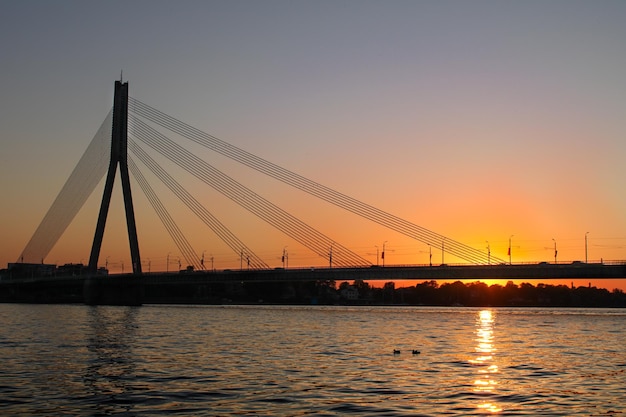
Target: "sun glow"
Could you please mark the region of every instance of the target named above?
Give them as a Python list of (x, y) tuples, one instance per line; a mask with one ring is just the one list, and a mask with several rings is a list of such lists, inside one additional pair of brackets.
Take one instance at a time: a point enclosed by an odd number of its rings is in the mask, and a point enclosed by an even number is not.
[[(475, 348), (476, 356), (468, 361), (478, 368), (478, 375), (474, 382), (474, 386), (473, 391), (480, 394), (492, 394), (495, 390), (497, 383), (496, 377), (499, 371), (498, 366), (493, 362), (496, 349), (494, 345), (494, 333), (493, 331), (495, 318), (492, 310), (481, 310), (478, 314), (476, 322), (476, 346)], [(501, 412), (503, 409), (496, 404), (486, 400), (476, 405), (479, 409), (493, 413)]]

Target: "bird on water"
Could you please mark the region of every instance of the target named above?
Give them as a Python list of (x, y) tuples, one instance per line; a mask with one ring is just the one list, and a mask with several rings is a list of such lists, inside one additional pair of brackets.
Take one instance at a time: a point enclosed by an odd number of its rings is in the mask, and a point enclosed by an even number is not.
[[(412, 352), (413, 355), (417, 355), (421, 354), (421, 351), (413, 349)], [(394, 349), (393, 352), (394, 355), (397, 355), (401, 353), (401, 351), (397, 349)]]

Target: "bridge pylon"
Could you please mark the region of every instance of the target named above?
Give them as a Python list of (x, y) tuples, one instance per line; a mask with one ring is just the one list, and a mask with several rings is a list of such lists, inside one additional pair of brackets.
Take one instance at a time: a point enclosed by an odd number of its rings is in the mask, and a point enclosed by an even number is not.
[(98, 267), (98, 263), (113, 187), (118, 165), (120, 170), (128, 234), (133, 272), (135, 274), (141, 274), (141, 263), (132, 198), (128, 168), (127, 149), (128, 103), (128, 82), (124, 83), (120, 80), (115, 82), (111, 148), (111, 156), (98, 219), (89, 261), (89, 269), (95, 272)]

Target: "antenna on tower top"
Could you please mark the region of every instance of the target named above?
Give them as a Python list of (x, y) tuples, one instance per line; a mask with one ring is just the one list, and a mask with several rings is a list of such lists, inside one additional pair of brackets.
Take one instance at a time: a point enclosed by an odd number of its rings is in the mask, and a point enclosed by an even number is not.
[(123, 81), (123, 70), (121, 70), (120, 75), (120, 83), (124, 82)]

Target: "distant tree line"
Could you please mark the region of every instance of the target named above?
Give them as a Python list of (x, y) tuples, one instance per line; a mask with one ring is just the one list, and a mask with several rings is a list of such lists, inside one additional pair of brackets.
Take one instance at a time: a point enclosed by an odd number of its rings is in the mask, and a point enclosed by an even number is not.
[(525, 283), (518, 285), (510, 281), (505, 285), (494, 284), (489, 286), (479, 281), (466, 283), (459, 281), (439, 285), (436, 281), (426, 281), (414, 286), (396, 288), (395, 282), (387, 282), (381, 287), (374, 287), (365, 281), (357, 280), (351, 283), (345, 281), (337, 284), (333, 281), (299, 282), (245, 283), (235, 291), (231, 289), (226, 296), (226, 302), (257, 302), (291, 304), (334, 304), (381, 305), (471, 306), (480, 307), (490, 306), (575, 307), (611, 307), (626, 308), (626, 293), (620, 289), (609, 290), (592, 286), (575, 286)]
[[(355, 281), (351, 286), (357, 289), (360, 298), (354, 301), (370, 302), (376, 304), (397, 304), (447, 306), (456, 305), (481, 307), (486, 306), (534, 306), (567, 307), (626, 307), (626, 293), (619, 289), (609, 290), (588, 285), (578, 287), (562, 285), (539, 284), (535, 286), (529, 283), (516, 284), (510, 281), (505, 285), (494, 284), (489, 286), (481, 281), (466, 283), (459, 281), (439, 285), (436, 281), (426, 281), (410, 287), (395, 288), (395, 282), (388, 282), (381, 288), (375, 288), (362, 281)], [(341, 288), (347, 288), (351, 285), (345, 282), (340, 284), (339, 289), (341, 295)]]

